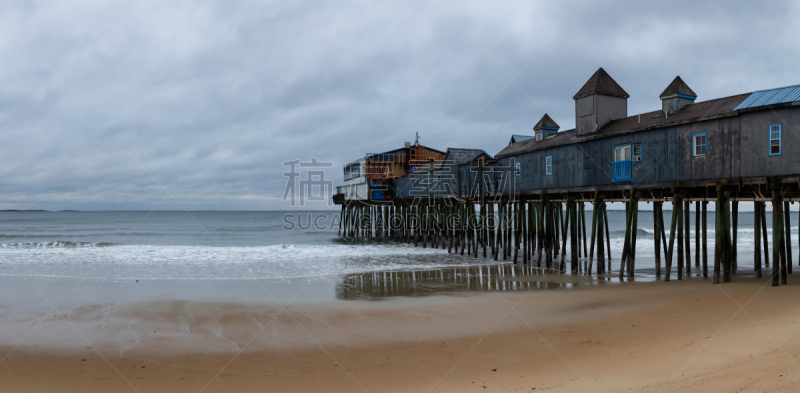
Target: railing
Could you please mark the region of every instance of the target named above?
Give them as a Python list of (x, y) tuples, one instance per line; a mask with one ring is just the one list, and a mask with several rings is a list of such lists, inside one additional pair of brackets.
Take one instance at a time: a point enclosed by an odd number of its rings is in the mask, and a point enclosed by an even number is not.
[(621, 182), (628, 182), (633, 181), (631, 174), (632, 160), (624, 160), (622, 161), (618, 161), (612, 162), (612, 183)]
[(365, 156), (370, 163), (387, 163), (398, 162), (406, 157), (406, 153), (369, 153)]

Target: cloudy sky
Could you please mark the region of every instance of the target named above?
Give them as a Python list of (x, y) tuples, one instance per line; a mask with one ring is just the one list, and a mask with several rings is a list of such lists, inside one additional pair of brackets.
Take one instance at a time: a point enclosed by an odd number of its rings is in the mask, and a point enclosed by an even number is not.
[(800, 3), (772, 1), (767, 3), (675, 1), (446, 2), (391, 2), (370, 0), (333, 2), (264, 2), (111, 0), (62, 2), (4, 1), (0, 16), (0, 209), (232, 209), (273, 210), (291, 207), (281, 199), (286, 183), (284, 161), (316, 159), (333, 164), (326, 176), (335, 183), (342, 181), (341, 165), (368, 152), (389, 150), (421, 133), (421, 143), (443, 150), (447, 147), (482, 148), (493, 154), (503, 148), (512, 133), (526, 134), (546, 111), (565, 129), (574, 128), (574, 94), (599, 66), (604, 68), (630, 93), (629, 114), (659, 109), (658, 93), (679, 74), (703, 100), (756, 90), (800, 83), (797, 71)]

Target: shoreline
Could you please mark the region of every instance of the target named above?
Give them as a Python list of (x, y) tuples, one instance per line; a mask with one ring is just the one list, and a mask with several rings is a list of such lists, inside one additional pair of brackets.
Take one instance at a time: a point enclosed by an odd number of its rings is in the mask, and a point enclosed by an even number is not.
[[(51, 313), (31, 332), (37, 314), (10, 316), (4, 305), (3, 340), (27, 338), (16, 348), (7, 344), (0, 349), (0, 384), (14, 391), (199, 391), (223, 391), (253, 389), (284, 391), (523, 391), (537, 390), (568, 391), (731, 391), (798, 390), (800, 345), (796, 328), (800, 325), (798, 280), (791, 276), (789, 285), (772, 288), (767, 279), (743, 278), (719, 286), (693, 280), (664, 282), (625, 282), (612, 285), (579, 286), (558, 291), (469, 292), (465, 294), (394, 298), (378, 301), (343, 301), (316, 303), (248, 303), (232, 298), (213, 301), (176, 299), (149, 300), (125, 305), (97, 302), (55, 318)], [(40, 305), (30, 307), (44, 313), (49, 307)]]

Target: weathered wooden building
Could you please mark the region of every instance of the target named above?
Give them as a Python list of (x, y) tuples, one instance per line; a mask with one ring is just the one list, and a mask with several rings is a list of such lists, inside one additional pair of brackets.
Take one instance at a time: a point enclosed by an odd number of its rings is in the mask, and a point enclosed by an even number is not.
[[(629, 116), (624, 116), (626, 93), (601, 68), (575, 97), (577, 129), (545, 135), (540, 141), (541, 130), (535, 138), (512, 144), (495, 155), (498, 160), (511, 170), (517, 166), (513, 184), (516, 191), (533, 192), (615, 189), (630, 187), (643, 188), (671, 188), (677, 181), (684, 186), (715, 185), (719, 179), (766, 182), (765, 176), (800, 174), (800, 161), (782, 151), (796, 151), (799, 142), (796, 133), (783, 131), (800, 127), (800, 110), (790, 94), (785, 100), (765, 101), (764, 105), (752, 106), (744, 101), (753, 96), (760, 96), (766, 92), (738, 95), (694, 103), (695, 96), (675, 91), (693, 92), (678, 76), (661, 95), (663, 103), (661, 110)], [(596, 129), (580, 130), (580, 125), (595, 122), (601, 125)], [(795, 87), (772, 90), (773, 94), (800, 89)], [(586, 102), (596, 104), (588, 110)], [(777, 145), (770, 153), (770, 143)], [(598, 120), (584, 120), (588, 116)], [(607, 96), (610, 91), (617, 96)]]
[[(718, 282), (721, 265), (726, 281), (736, 269), (736, 233), (738, 201), (754, 201), (756, 213), (756, 264), (760, 276), (762, 234), (764, 243), (764, 259), (768, 261), (765, 202), (773, 203), (773, 261), (782, 260), (773, 264), (774, 284), (791, 272), (788, 203), (799, 196), (800, 159), (796, 155), (800, 138), (794, 130), (800, 129), (800, 85), (760, 91), (698, 102), (696, 93), (678, 76), (659, 95), (663, 105), (656, 111), (631, 115), (627, 113), (629, 94), (601, 67), (574, 95), (576, 128), (563, 131), (547, 113), (534, 127), (534, 136), (513, 135), (509, 145), (493, 156), (480, 149), (452, 149), (418, 171), (399, 176), (395, 182), (405, 187), (396, 194), (406, 224), (417, 214), (429, 214), (430, 198), (448, 199), (455, 207), (434, 207), (435, 214), (455, 214), (461, 221), (477, 223), (475, 228), (444, 228), (444, 233), (477, 249), (478, 244), (506, 254), (523, 252), (523, 262), (536, 259), (541, 264), (543, 247), (547, 258), (555, 258), (560, 248), (563, 271), (567, 236), (571, 237), (572, 271), (580, 270), (580, 254), (588, 254), (590, 272), (595, 239), (602, 259), (603, 231), (609, 231), (603, 214), (606, 200), (627, 203), (626, 234), (619, 274), (634, 270), (638, 200), (655, 202), (655, 232), (657, 271), (660, 275), (660, 246), (664, 244), (668, 280), (676, 236), (679, 279), (683, 270), (690, 271), (689, 203), (696, 202), (696, 227), (700, 229), (708, 201), (716, 202), (718, 214), (714, 278)], [(595, 205), (591, 227), (592, 253), (587, 252), (586, 227), (581, 212), (586, 201)], [(668, 246), (661, 204), (666, 201), (674, 203)], [(706, 235), (703, 228), (703, 273), (707, 276)], [(695, 237), (695, 267), (700, 265), (700, 236)], [(399, 231), (428, 231), (414, 223)], [(598, 273), (606, 270), (598, 259)], [(481, 207), (477, 217), (474, 203)]]
[(417, 139), (413, 145), (407, 141), (404, 147), (380, 153), (370, 153), (359, 159), (348, 163), (344, 167), (344, 184), (337, 187), (337, 192), (334, 197), (337, 203), (343, 203), (347, 201), (381, 201), (394, 199), (397, 188), (396, 179), (405, 177), (409, 174), (421, 168), (425, 169), (434, 163), (441, 162), (445, 157), (445, 153), (419, 144)]

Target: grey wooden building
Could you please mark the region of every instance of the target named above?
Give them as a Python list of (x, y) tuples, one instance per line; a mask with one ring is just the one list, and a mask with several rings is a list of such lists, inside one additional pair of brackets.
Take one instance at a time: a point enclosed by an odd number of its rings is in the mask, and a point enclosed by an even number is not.
[[(753, 183), (766, 183), (766, 177), (779, 175), (790, 176), (800, 174), (800, 162), (795, 153), (800, 142), (795, 130), (800, 128), (800, 89), (796, 86), (696, 102), (694, 93), (678, 76), (660, 95), (663, 104), (660, 110), (629, 116), (625, 113), (627, 94), (604, 70), (600, 68), (575, 96), (577, 128), (556, 133), (538, 130), (535, 138), (511, 144), (495, 155), (499, 165), (506, 168), (513, 179), (514, 191), (521, 192), (587, 191), (626, 188), (669, 188), (678, 183), (685, 187), (715, 185), (721, 179)], [(775, 99), (759, 102), (751, 98), (773, 95)]]
[[(464, 247), (467, 243), (476, 256), (479, 245), (491, 248), (496, 260), (502, 248), (504, 258), (521, 253), (524, 263), (535, 259), (540, 267), (551, 268), (560, 248), (563, 272), (567, 237), (570, 236), (572, 272), (592, 271), (593, 249), (597, 242), (597, 273), (611, 272), (606, 201), (626, 203), (625, 243), (619, 272), (634, 277), (638, 203), (642, 200), (654, 203), (654, 237), (657, 267), (656, 274), (660, 276), (662, 242), (667, 263), (667, 281), (672, 264), (673, 248), (677, 239), (677, 278), (691, 271), (689, 204), (696, 202), (695, 228), (702, 228), (702, 243), (698, 232), (695, 236), (695, 266), (700, 267), (702, 245), (703, 276), (707, 276), (706, 206), (710, 201), (716, 203), (717, 217), (714, 245), (714, 282), (720, 282), (720, 266), (724, 269), (723, 281), (728, 281), (737, 268), (736, 234), (739, 201), (754, 201), (755, 269), (761, 276), (761, 240), (763, 235), (765, 265), (769, 261), (765, 203), (772, 202), (773, 285), (778, 285), (792, 269), (789, 203), (800, 199), (800, 157), (797, 153), (800, 142), (800, 85), (777, 88), (697, 102), (698, 95), (678, 76), (658, 95), (663, 105), (652, 112), (628, 114), (628, 94), (602, 67), (574, 94), (576, 128), (562, 131), (556, 121), (546, 114), (534, 125), (534, 136), (512, 135), (509, 145), (493, 156), (481, 149), (449, 149), (444, 160), (430, 164), (397, 180), (398, 192), (388, 211), (373, 208), (367, 217), (393, 217), (398, 209), (403, 227), (393, 233), (383, 224), (375, 224), (379, 230), (410, 242), (410, 234), (440, 236)], [(584, 202), (595, 204), (591, 227), (592, 253), (587, 253)], [(460, 224), (445, 228), (421, 226), (447, 214), (455, 214)], [(661, 204), (672, 201), (673, 207), (668, 246)], [(609, 253), (607, 270), (604, 263), (603, 230)], [(589, 264), (580, 265), (581, 253)]]

